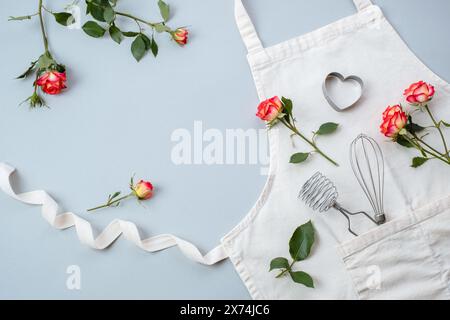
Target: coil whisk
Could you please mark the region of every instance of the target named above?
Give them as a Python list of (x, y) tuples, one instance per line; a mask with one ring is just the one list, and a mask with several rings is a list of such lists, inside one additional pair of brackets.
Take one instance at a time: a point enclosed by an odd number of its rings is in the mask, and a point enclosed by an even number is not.
[(333, 208), (343, 214), (348, 223), (348, 231), (357, 237), (351, 226), (350, 216), (363, 215), (377, 225), (385, 223), (385, 217), (383, 204), (384, 196), (384, 164), (382, 152), (378, 144), (371, 138), (365, 135), (359, 135), (352, 143), (350, 149), (350, 158), (351, 166), (356, 178), (374, 211), (374, 217), (363, 211), (355, 212), (351, 212), (342, 207), (337, 201), (339, 195), (336, 187), (332, 181), (319, 172), (315, 173), (302, 187), (299, 193), (299, 198), (312, 209), (319, 212), (326, 212)]
[(337, 188), (335, 186), (331, 181), (319, 172), (317, 172), (304, 184), (299, 194), (299, 198), (303, 201), (315, 211), (324, 212), (328, 211), (329, 209), (333, 207), (337, 200), (338, 196)]

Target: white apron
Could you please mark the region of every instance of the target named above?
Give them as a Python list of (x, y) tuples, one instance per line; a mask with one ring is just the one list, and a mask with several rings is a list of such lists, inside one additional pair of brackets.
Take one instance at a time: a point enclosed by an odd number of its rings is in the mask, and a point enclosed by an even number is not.
[[(380, 134), (381, 115), (387, 106), (403, 101), (402, 92), (412, 83), (422, 80), (435, 84), (438, 93), (431, 105), (438, 119), (450, 119), (450, 86), (428, 69), (415, 57), (383, 15), (380, 9), (368, 0), (354, 0), (358, 13), (310, 33), (268, 48), (263, 47), (240, 0), (235, 0), (237, 24), (248, 51), (248, 59), (260, 100), (264, 100), (276, 95), (292, 98), (298, 127), (306, 133), (316, 130), (320, 124), (330, 121), (340, 123), (340, 129), (334, 135), (318, 140), (318, 145), (341, 165), (338, 169), (317, 155), (305, 164), (293, 165), (288, 162), (293, 153), (308, 150), (306, 145), (296, 139), (296, 148), (292, 146), (291, 132), (281, 125), (269, 131), (271, 159), (270, 175), (260, 198), (248, 216), (223, 241), (226, 250), (254, 299), (414, 299), (425, 298), (450, 299), (450, 182), (450, 168), (436, 161), (418, 169), (410, 168), (411, 159), (416, 151), (406, 149), (388, 141)], [(349, 144), (359, 133), (365, 133), (377, 140), (384, 152), (386, 163), (385, 209), (388, 222), (357, 238), (347, 232), (345, 219), (338, 212), (316, 213), (298, 200), (297, 196), (302, 184), (318, 170), (334, 181), (339, 192), (339, 203), (353, 211), (369, 210), (369, 205), (352, 173), (348, 157)], [(294, 229), (310, 219), (314, 222), (317, 238), (312, 253), (307, 260), (297, 263), (299, 269), (310, 274), (315, 280), (315, 290), (294, 283), (289, 277), (275, 280), (276, 272), (268, 273), (270, 259), (281, 256), (289, 257), (288, 243)], [(358, 106), (344, 113), (337, 113), (328, 105), (323, 95), (321, 86), (327, 74), (338, 71), (345, 76), (356, 75), (362, 78), (366, 85), (363, 97)], [(428, 121), (425, 114), (422, 121)]]
[[(0, 189), (15, 199), (25, 203), (42, 206), (42, 215), (54, 228), (63, 229), (74, 227), (81, 242), (95, 249), (103, 249), (111, 245), (121, 234), (142, 249), (151, 252), (162, 250), (176, 246), (190, 259), (203, 264), (211, 265), (229, 257), (254, 299), (403, 299), (424, 298), (449, 299), (450, 241), (450, 185), (448, 181), (450, 169), (437, 162), (431, 162), (416, 170), (408, 167), (413, 153), (385, 140), (378, 131), (382, 113), (387, 105), (398, 102), (404, 89), (412, 82), (423, 80), (436, 85), (437, 93), (433, 101), (437, 118), (450, 120), (450, 86), (428, 69), (410, 51), (384, 17), (381, 11), (368, 0), (354, 0), (358, 13), (308, 34), (268, 48), (263, 47), (240, 0), (235, 0), (237, 24), (249, 52), (248, 58), (260, 100), (276, 95), (292, 98), (299, 128), (305, 132), (315, 130), (319, 124), (329, 121), (341, 123), (339, 131), (334, 135), (319, 141), (320, 146), (341, 164), (338, 169), (319, 157), (301, 165), (289, 165), (289, 155), (307, 147), (298, 141), (296, 150), (292, 144), (289, 131), (281, 126), (269, 131), (271, 162), (269, 177), (262, 193), (254, 207), (238, 226), (222, 239), (221, 244), (204, 256), (193, 244), (172, 235), (162, 235), (141, 239), (136, 225), (128, 221), (114, 220), (96, 237), (89, 222), (72, 212), (61, 212), (57, 203), (44, 190), (16, 194), (9, 180), (15, 168), (0, 162)], [(367, 210), (368, 204), (352, 176), (347, 157), (350, 142), (361, 132), (376, 138), (382, 147), (386, 160), (386, 186), (385, 205), (388, 222), (356, 238), (346, 231), (346, 222), (339, 213), (316, 214), (296, 199), (301, 185), (318, 169), (335, 182), (340, 194), (340, 203), (351, 210)], [(314, 278), (316, 289), (310, 289), (294, 283), (288, 278), (275, 279), (275, 274), (268, 272), (270, 262), (274, 257), (288, 256), (288, 241), (295, 228), (309, 220), (313, 221), (316, 231), (316, 241), (310, 257), (305, 261), (298, 263), (298, 267)], [(335, 113), (327, 104), (321, 90), (321, 85), (326, 75), (333, 71), (360, 76), (366, 83), (364, 98), (359, 106), (345, 113)], [(380, 280), (373, 286), (374, 271)], [(254, 110), (249, 108), (249, 116), (254, 114)]]

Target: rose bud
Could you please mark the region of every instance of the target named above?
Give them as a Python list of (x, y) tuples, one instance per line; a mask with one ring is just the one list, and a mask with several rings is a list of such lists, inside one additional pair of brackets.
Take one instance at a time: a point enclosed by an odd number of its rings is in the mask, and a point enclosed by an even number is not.
[(404, 128), (407, 124), (408, 118), (406, 114), (403, 110), (402, 106), (398, 105), (393, 106), (389, 106), (383, 114), (383, 122), (380, 128), (381, 132), (387, 137), (391, 138), (395, 141), (399, 134)]
[(435, 93), (435, 89), (433, 86), (422, 81), (410, 85), (412, 86), (405, 90), (404, 95), (406, 99), (411, 105), (416, 106), (421, 106), (425, 104), (430, 101), (433, 97)]
[(136, 196), (139, 200), (147, 200), (151, 198), (153, 194), (153, 186), (150, 182), (141, 180), (133, 187), (133, 190)]
[(52, 95), (56, 95), (61, 93), (62, 89), (66, 88), (65, 81), (66, 83), (66, 72), (59, 72), (55, 70), (46, 71), (39, 76), (36, 82), (37, 85), (41, 87), (42, 91), (48, 94)]
[(188, 39), (188, 35), (189, 33), (187, 29), (183, 28), (179, 28), (172, 32), (172, 38), (181, 46), (183, 46), (187, 44)]
[(282, 103), (278, 96), (274, 96), (276, 97), (271, 98), (260, 103), (257, 110), (256, 116), (260, 118), (262, 120), (269, 122), (271, 122), (277, 119), (280, 114), (281, 114), (283, 107)]

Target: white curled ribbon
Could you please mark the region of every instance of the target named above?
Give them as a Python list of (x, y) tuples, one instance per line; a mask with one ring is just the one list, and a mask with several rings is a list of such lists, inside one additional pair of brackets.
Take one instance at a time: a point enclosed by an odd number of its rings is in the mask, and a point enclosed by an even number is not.
[(205, 255), (203, 255), (196, 246), (184, 240), (169, 234), (164, 234), (151, 237), (145, 239), (141, 239), (137, 226), (132, 222), (116, 219), (111, 222), (96, 238), (90, 223), (86, 220), (71, 212), (59, 213), (59, 206), (55, 200), (45, 191), (41, 190), (16, 194), (11, 185), (10, 178), (16, 169), (5, 163), (0, 163), (0, 189), (4, 191), (9, 196), (21, 202), (32, 205), (42, 205), (42, 217), (53, 227), (60, 230), (75, 227), (80, 242), (94, 249), (102, 250), (110, 246), (116, 239), (122, 235), (128, 240), (132, 242), (138, 247), (148, 252), (156, 252), (177, 246), (186, 257), (201, 264), (208, 265), (212, 265), (228, 257), (222, 245), (218, 246)]

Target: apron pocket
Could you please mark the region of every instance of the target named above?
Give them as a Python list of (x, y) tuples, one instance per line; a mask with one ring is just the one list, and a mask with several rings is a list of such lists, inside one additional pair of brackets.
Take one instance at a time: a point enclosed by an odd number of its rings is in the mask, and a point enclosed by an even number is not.
[[(404, 218), (398, 219), (381, 226), (367, 234), (361, 236), (339, 246), (338, 250), (341, 254), (346, 268), (351, 277), (356, 291), (361, 299), (403, 299), (450, 299), (449, 274), (448, 266), (450, 265), (450, 213), (449, 198), (432, 206), (419, 210)], [(447, 209), (443, 209), (444, 204)]]

